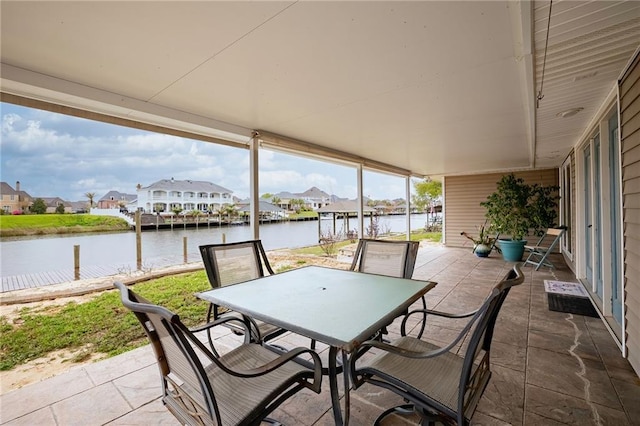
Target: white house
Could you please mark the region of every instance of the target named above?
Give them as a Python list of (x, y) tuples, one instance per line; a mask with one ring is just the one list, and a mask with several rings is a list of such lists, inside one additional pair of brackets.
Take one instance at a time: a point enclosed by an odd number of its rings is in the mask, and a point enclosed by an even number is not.
[(172, 178), (158, 181), (146, 187), (137, 186), (137, 208), (145, 213), (168, 212), (177, 209), (184, 211), (198, 210), (203, 212), (210, 211), (215, 211), (226, 205), (233, 203), (232, 191), (207, 181), (177, 180)]

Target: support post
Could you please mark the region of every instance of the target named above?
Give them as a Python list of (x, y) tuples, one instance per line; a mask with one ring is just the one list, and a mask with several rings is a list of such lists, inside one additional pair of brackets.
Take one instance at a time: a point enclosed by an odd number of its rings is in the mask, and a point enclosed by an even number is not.
[(142, 253), (141, 230), (141, 217), (140, 210), (136, 210), (135, 217), (136, 241), (136, 258), (137, 270), (142, 270)]
[(74, 245), (74, 280), (79, 280), (80, 278), (80, 246), (78, 245)]
[(187, 242), (188, 238), (186, 237), (187, 236), (183, 237), (183, 253), (184, 263), (186, 264), (188, 261)]

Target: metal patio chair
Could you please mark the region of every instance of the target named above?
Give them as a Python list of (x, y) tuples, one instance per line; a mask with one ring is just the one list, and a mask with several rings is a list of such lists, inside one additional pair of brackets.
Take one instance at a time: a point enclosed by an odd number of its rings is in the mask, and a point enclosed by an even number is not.
[(414, 270), (417, 254), (419, 247), (419, 242), (415, 241), (360, 239), (358, 243), (350, 269), (354, 271), (383, 275), (401, 278), (411, 278)]
[[(522, 283), (525, 278), (517, 265), (493, 288), (478, 310), (464, 314), (453, 314), (429, 310), (418, 310), (410, 312), (404, 319), (401, 327), (402, 337), (389, 344), (375, 340), (364, 342), (353, 354), (351, 364), (351, 375), (356, 389), (366, 382), (388, 389), (404, 398), (410, 404), (388, 409), (381, 414), (376, 421), (377, 426), (384, 417), (395, 412), (415, 412), (421, 417), (421, 424), (433, 425), (437, 421), (447, 424), (468, 425), (478, 403), (491, 376), (490, 363), (490, 350), (494, 328), (499, 311), (511, 288)], [(412, 315), (423, 313), (449, 318), (471, 318), (460, 333), (448, 346), (440, 347), (417, 338), (405, 335), (404, 329), (407, 318)], [(459, 343), (467, 340), (461, 355), (450, 351)], [(377, 353), (371, 357), (360, 358), (373, 347)]]
[[(200, 245), (199, 248), (210, 285), (213, 289), (255, 279), (274, 274), (260, 240), (247, 241), (219, 244)], [(286, 332), (285, 330), (270, 324), (247, 318), (251, 326), (251, 334), (244, 336), (249, 341), (266, 342)], [(208, 310), (206, 318), (207, 322), (217, 319), (224, 315), (232, 315), (241, 316), (211, 303)], [(231, 322), (228, 327), (238, 334), (244, 334), (244, 329)], [(208, 337), (211, 343), (211, 335), (208, 331)]]
[[(529, 251), (529, 255), (523, 264), (523, 266), (530, 264), (535, 265), (536, 272), (543, 265), (551, 268), (555, 268), (551, 262), (547, 260), (548, 255), (552, 252), (566, 230), (565, 228), (548, 228), (544, 235), (539, 239), (535, 245), (525, 245), (525, 251)], [(546, 241), (549, 245), (543, 245)]]
[[(263, 421), (280, 424), (265, 417), (292, 395), (306, 387), (320, 394), (321, 380), (321, 361), (316, 353), (306, 348), (296, 348), (281, 356), (257, 343), (246, 343), (221, 356), (213, 349), (208, 349), (193, 333), (231, 322), (238, 322), (239, 326), (246, 325), (236, 317), (226, 317), (191, 330), (182, 323), (177, 315), (162, 307), (151, 304), (118, 281), (114, 286), (119, 289), (123, 305), (135, 314), (151, 343), (160, 371), (162, 386), (162, 400), (167, 409), (184, 425), (258, 425)], [(310, 356), (309, 368), (298, 363), (295, 358), (301, 355)]]
[[(358, 243), (350, 269), (350, 270), (355, 271), (401, 278), (411, 279), (412, 277), (419, 247), (419, 241), (389, 240), (360, 239)], [(423, 320), (421, 327), (420, 336), (424, 330), (425, 324)], [(426, 299), (422, 297), (423, 308), (426, 309)], [(386, 327), (380, 331), (380, 334), (387, 334)]]

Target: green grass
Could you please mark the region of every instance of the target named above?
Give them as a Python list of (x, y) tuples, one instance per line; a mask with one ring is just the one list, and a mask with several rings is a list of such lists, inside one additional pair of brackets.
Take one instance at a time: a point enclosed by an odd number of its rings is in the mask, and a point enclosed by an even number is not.
[(128, 230), (130, 226), (123, 219), (107, 216), (101, 216), (86, 214), (45, 214), (41, 215), (0, 215), (0, 236), (7, 236), (65, 233), (96, 232)]
[[(110, 356), (116, 355), (146, 344), (147, 340), (141, 327), (134, 315), (123, 306), (118, 292), (115, 290), (102, 293), (93, 300), (83, 303), (71, 302), (62, 306), (52, 306), (35, 309), (23, 309), (18, 318), (10, 323), (6, 317), (0, 317), (0, 370), (9, 370), (20, 364), (42, 357), (53, 351), (65, 349), (79, 349), (89, 346), (92, 352), (104, 353)], [(187, 326), (193, 326), (204, 322), (209, 304), (194, 297), (195, 292), (206, 290), (210, 287), (204, 271), (171, 276), (136, 284), (135, 291), (146, 298), (177, 313)]]
[(309, 217), (313, 218), (317, 218), (318, 217), (318, 213), (314, 211), (300, 211), (302, 212), (298, 213), (289, 214), (289, 219), (305, 218)]

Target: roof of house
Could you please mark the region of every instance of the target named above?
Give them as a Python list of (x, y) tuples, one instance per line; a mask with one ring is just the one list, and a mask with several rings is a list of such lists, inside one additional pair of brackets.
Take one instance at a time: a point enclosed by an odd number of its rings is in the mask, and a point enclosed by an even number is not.
[[(323, 207), (317, 209), (317, 213), (349, 213), (358, 211), (358, 207), (357, 200), (347, 200), (345, 201), (339, 201)], [(365, 205), (363, 207), (363, 212), (367, 213), (377, 211), (373, 208)]]
[(18, 191), (16, 190), (10, 185), (6, 182), (0, 182), (0, 194), (5, 195), (20, 195), (26, 198), (31, 198), (31, 196), (26, 192), (22, 190)]
[(331, 196), (325, 192), (314, 186), (299, 194), (301, 197), (314, 198), (328, 198)]
[(110, 191), (102, 197), (99, 201), (120, 200), (129, 202), (136, 199), (138, 195), (134, 194), (131, 194), (121, 193), (118, 191), (114, 190)]
[(62, 199), (59, 197), (37, 197), (43, 200), (47, 206), (48, 207), (56, 207), (61, 204), (62, 204), (66, 207), (71, 207), (71, 203)]
[(182, 180), (177, 180), (173, 179), (166, 179), (160, 180), (146, 187), (139, 188), (142, 190), (158, 189), (165, 190), (188, 191), (197, 192), (204, 192), (233, 193), (233, 191), (213, 183), (204, 181)]
[[(278, 206), (271, 203), (265, 200), (259, 200), (259, 212), (284, 212), (284, 210)], [(243, 212), (250, 212), (249, 199), (243, 200), (239, 202), (239, 206), (238, 211)]]

